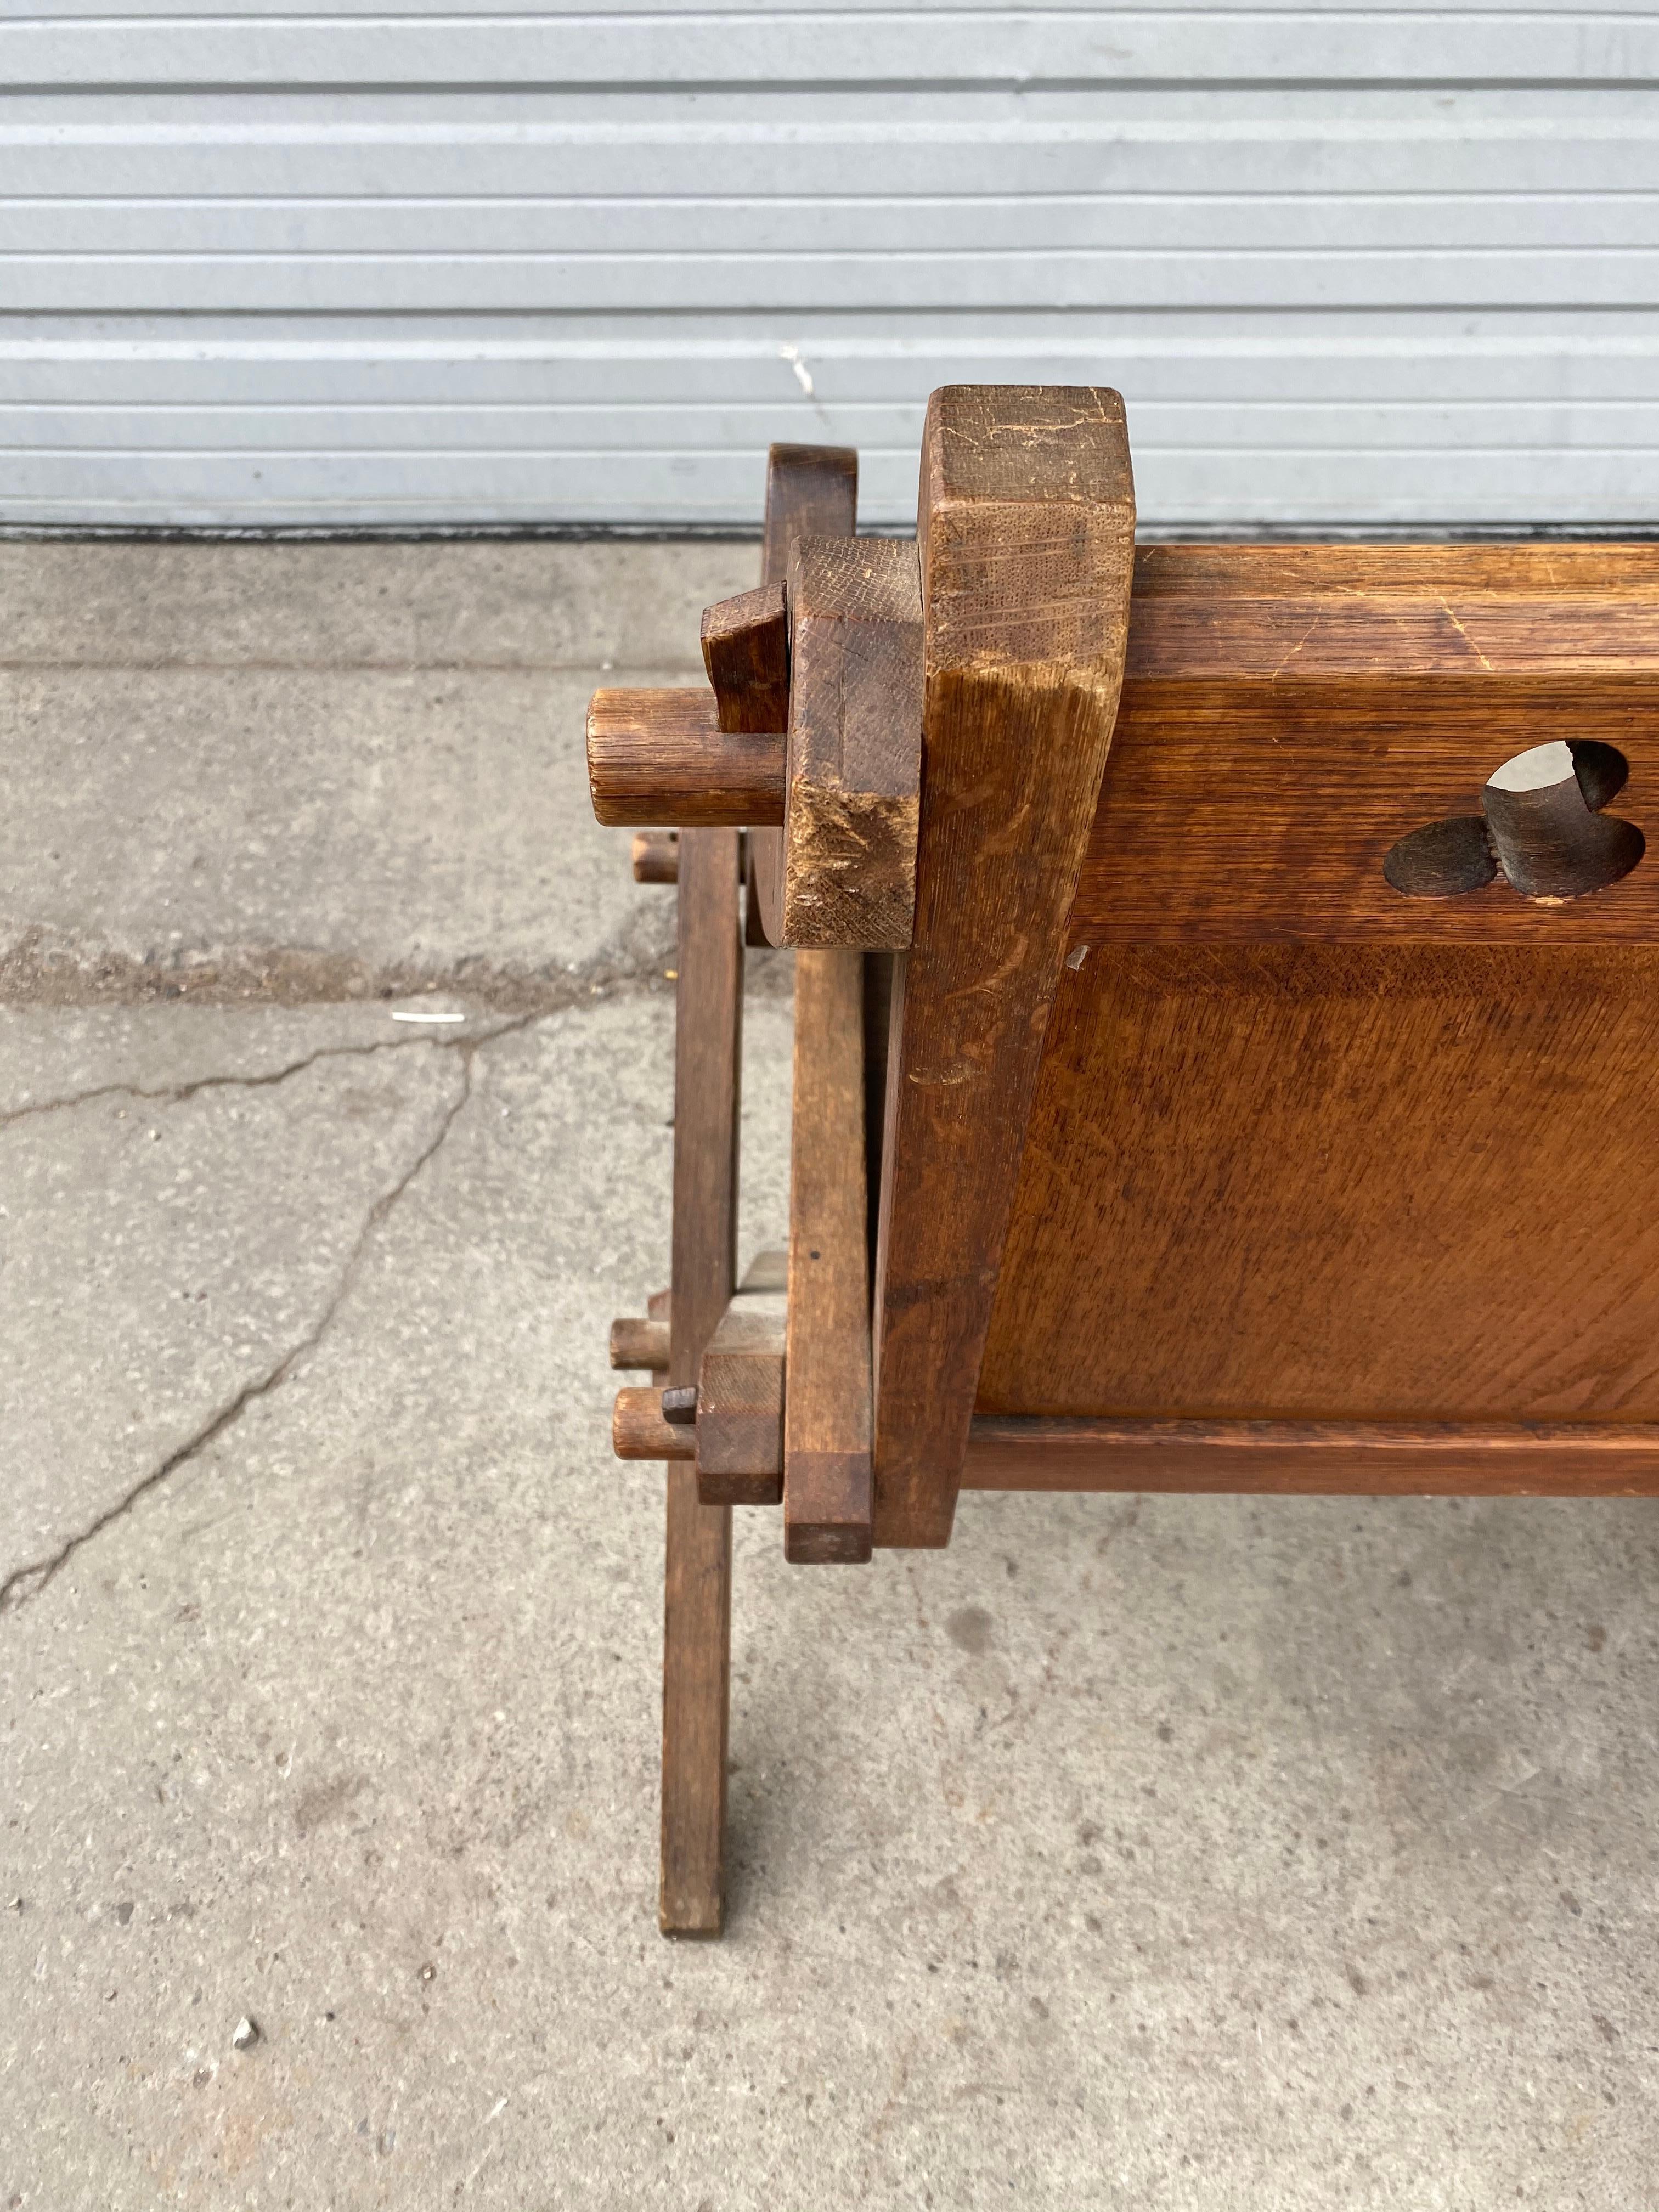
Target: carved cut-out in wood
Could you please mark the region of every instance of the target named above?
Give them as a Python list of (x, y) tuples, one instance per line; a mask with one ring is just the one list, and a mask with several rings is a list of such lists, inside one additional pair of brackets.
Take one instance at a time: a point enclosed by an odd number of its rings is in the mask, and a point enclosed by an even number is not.
[(1481, 791), (1482, 817), (1455, 816), (1412, 832), (1391, 848), (1383, 865), (1388, 882), (1407, 896), (1444, 897), (1482, 888), (1498, 877), (1528, 900), (1550, 903), (1588, 896), (1627, 876), (1644, 857), (1644, 839), (1635, 825), (1599, 811), (1624, 787), (1628, 765), (1616, 748), (1592, 740), (1577, 745), (1556, 738), (1530, 748), (1499, 765)]

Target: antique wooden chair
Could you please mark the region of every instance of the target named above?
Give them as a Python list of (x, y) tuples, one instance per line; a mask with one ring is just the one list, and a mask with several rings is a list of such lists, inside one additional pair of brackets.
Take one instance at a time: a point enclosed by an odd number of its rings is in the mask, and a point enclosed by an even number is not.
[[(1122, 404), (1109, 390), (955, 386), (935, 394), (926, 424), (916, 543), (854, 538), (854, 454), (786, 447), (771, 453), (762, 586), (704, 617), (708, 690), (598, 694), (588, 726), (592, 793), (602, 821), (643, 825), (635, 872), (679, 884), (672, 1291), (613, 1331), (612, 1364), (653, 1370), (653, 1387), (618, 1394), (615, 1449), (668, 1468), (662, 1928), (716, 1934), (721, 1917), (732, 1505), (781, 1505), (786, 1553), (799, 1562), (862, 1562), (874, 1547), (944, 1546), (963, 1489), (1633, 1495), (1659, 1487), (1658, 864), (1642, 865), (1641, 818), (1659, 761), (1659, 545), (1588, 544), (1135, 544)], [(798, 950), (790, 1246), (735, 1279), (738, 1054), (744, 930)]]

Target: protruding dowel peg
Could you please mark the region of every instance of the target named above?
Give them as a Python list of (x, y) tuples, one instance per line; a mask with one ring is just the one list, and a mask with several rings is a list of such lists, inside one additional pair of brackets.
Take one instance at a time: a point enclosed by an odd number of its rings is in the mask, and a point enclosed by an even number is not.
[[(1627, 822), (1593, 810), (1569, 744), (1558, 740), (1530, 748), (1502, 764), (1481, 793), (1484, 812), (1497, 859), (1509, 883), (1525, 897), (1549, 901), (1571, 899), (1611, 884), (1632, 869), (1644, 855), (1644, 842), (1641, 832)], [(1598, 806), (1602, 798), (1599, 791), (1592, 794)]]
[(613, 1410), (612, 1450), (620, 1459), (650, 1461), (690, 1460), (696, 1457), (696, 1427), (671, 1425), (663, 1419), (660, 1391), (648, 1387), (629, 1387), (617, 1391)]
[(701, 639), (704, 663), (716, 696), (720, 728), (726, 733), (783, 732), (788, 726), (790, 677), (787, 616), (784, 585), (779, 580), (709, 606), (702, 616)]
[(644, 884), (676, 884), (678, 878), (678, 833), (674, 830), (651, 830), (637, 832), (632, 841), (632, 872), (635, 882)]
[(739, 827), (783, 823), (785, 739), (782, 735), (729, 735), (720, 729), (714, 694), (709, 690), (607, 689), (593, 694), (587, 718), (587, 752), (591, 793), (597, 819), (609, 826)]
[(666, 1370), (669, 1365), (670, 1329), (666, 1322), (623, 1316), (612, 1322), (610, 1333), (610, 1366), (614, 1370)]

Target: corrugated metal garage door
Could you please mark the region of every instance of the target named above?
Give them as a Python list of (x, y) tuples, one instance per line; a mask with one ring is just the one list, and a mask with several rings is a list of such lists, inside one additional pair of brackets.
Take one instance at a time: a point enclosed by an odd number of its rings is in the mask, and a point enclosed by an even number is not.
[(1659, 354), (1659, 24), (1644, 6), (1565, 9), (771, 7), (349, 11), (106, 0), (96, 17), (50, 3), (0, 26), (0, 520), (114, 526), (755, 522), (769, 440), (845, 440), (864, 448), (866, 520), (911, 517), (921, 403), (934, 384), (959, 380), (1113, 381), (1128, 398), (1143, 516), (1157, 526), (1613, 525), (1659, 521), (1655, 362)]

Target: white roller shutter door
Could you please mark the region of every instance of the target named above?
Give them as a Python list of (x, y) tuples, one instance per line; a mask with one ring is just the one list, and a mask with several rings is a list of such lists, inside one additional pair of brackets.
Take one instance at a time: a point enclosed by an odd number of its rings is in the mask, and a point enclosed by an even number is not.
[(81, 526), (702, 525), (757, 521), (765, 445), (780, 437), (859, 445), (867, 522), (912, 516), (921, 404), (945, 380), (1111, 381), (1127, 397), (1143, 519), (1158, 528), (1644, 526), (1659, 520), (1659, 19), (1648, 8), (817, 7), (314, 9), (107, 1), (96, 16), (40, 2), (0, 25), (0, 522)]

